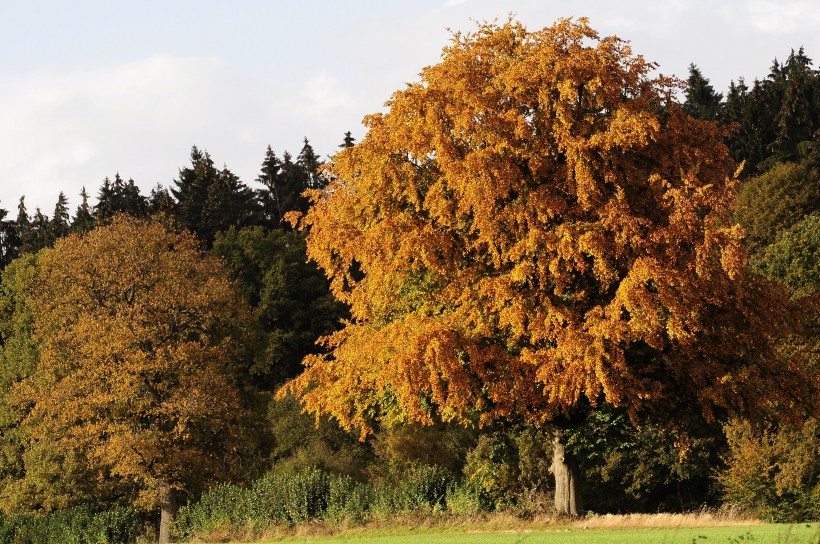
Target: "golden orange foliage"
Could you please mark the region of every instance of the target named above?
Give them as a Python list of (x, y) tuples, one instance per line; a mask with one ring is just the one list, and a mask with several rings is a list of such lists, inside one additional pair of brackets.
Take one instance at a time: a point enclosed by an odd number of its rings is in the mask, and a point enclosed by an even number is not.
[(238, 469), (247, 415), (232, 379), (234, 341), (231, 337), (251, 316), (219, 259), (202, 253), (193, 235), (173, 233), (166, 224), (119, 217), (109, 226), (61, 240), (39, 256), (40, 273), (30, 302), (35, 314), (35, 336), (41, 351), (35, 373), (15, 387), (14, 398), (30, 409), (22, 427), (31, 441), (54, 440), (67, 450), (80, 452), (102, 479), (115, 477), (135, 484), (140, 491), (138, 505), (155, 507), (160, 486), (183, 489), (195, 483), (228, 477)]
[(341, 331), (325, 339), (329, 354), (306, 358), (306, 372), (286, 386), (313, 412), (334, 414), (345, 425), (369, 432), (374, 418), (386, 412), (403, 420), (429, 423), (436, 411), (445, 421), (480, 414), (482, 423), (514, 413), (544, 424), (582, 401), (626, 406), (631, 413), (701, 409), (709, 417), (716, 410), (792, 409), (803, 386), (818, 383), (796, 363), (775, 358), (771, 339), (786, 333), (791, 324), (787, 303), (745, 270), (739, 228), (727, 223), (726, 208), (735, 191), (730, 158), (715, 125), (688, 118), (674, 101), (676, 80), (650, 75), (656, 66), (633, 54), (626, 42), (614, 37), (602, 38), (581, 18), (529, 33), (521, 24), (482, 24), (473, 34), (456, 34), (439, 64), (423, 69), (421, 81), (393, 94), (387, 113), (366, 117), (369, 132), (360, 144), (339, 153), (328, 167), (330, 186), (312, 193), (313, 207), (302, 222), (309, 230), (308, 253), (331, 277), (333, 293), (351, 307), (352, 318)]

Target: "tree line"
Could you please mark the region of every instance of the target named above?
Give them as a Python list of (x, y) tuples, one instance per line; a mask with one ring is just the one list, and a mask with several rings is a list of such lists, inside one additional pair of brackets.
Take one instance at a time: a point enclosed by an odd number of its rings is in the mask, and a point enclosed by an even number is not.
[[(117, 213), (143, 218), (161, 214), (171, 215), (180, 226), (193, 232), (208, 244), (212, 243), (217, 232), (225, 231), (230, 227), (260, 226), (269, 229), (285, 226), (284, 215), (291, 211), (305, 213), (309, 202), (303, 195), (304, 191), (321, 187), (324, 182), (318, 172), (321, 160), (306, 137), (302, 148), (295, 158), (286, 150), (281, 158), (268, 146), (256, 181), (261, 188), (252, 189), (226, 167), (218, 169), (207, 151), (193, 146), (190, 157), (190, 165), (181, 168), (171, 188), (159, 184), (144, 196), (132, 178), (125, 181), (117, 172), (112, 180), (106, 177), (99, 188), (93, 206), (85, 187), (80, 194), (80, 202), (72, 216), (67, 196), (61, 191), (50, 217), (38, 207), (32, 215), (27, 208), (24, 194), (19, 200), (16, 218), (11, 218), (7, 209), (0, 209), (0, 266), (5, 266), (20, 255), (34, 253), (53, 244), (55, 240), (74, 232), (87, 232), (98, 226), (107, 224)], [(352, 146), (355, 140), (348, 131), (340, 147)]]

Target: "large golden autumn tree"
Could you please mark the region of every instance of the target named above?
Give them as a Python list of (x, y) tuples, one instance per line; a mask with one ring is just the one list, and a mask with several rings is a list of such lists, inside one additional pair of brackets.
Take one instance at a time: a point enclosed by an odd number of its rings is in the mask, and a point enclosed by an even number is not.
[[(341, 331), (326, 338), (328, 354), (307, 357), (305, 373), (286, 386), (314, 412), (330, 414), (366, 434), (381, 414), (427, 424), (435, 417), (464, 421), (478, 415), (482, 424), (501, 417), (524, 417), (540, 425), (569, 426), (602, 401), (626, 408), (636, 419), (647, 413), (674, 423), (676, 414), (697, 411), (710, 418), (732, 411), (751, 413), (798, 410), (817, 380), (796, 361), (778, 357), (772, 339), (788, 332), (791, 321), (786, 300), (745, 269), (739, 229), (727, 222), (727, 204), (734, 192), (731, 161), (716, 126), (687, 117), (675, 101), (676, 81), (652, 74), (656, 66), (631, 52), (629, 44), (615, 37), (601, 38), (584, 19), (566, 20), (534, 33), (515, 23), (481, 25), (473, 34), (456, 34), (439, 64), (423, 69), (420, 81), (392, 95), (387, 112), (366, 117), (369, 132), (360, 144), (339, 153), (328, 167), (333, 183), (312, 195), (313, 206), (302, 222), (309, 229), (308, 252), (330, 276), (335, 296), (350, 305), (352, 318)], [(558, 434), (555, 446), (556, 504), (560, 512), (579, 513), (577, 471)]]
[(13, 387), (12, 396), (24, 410), (25, 417), (20, 424), (28, 449), (43, 443), (73, 453), (85, 463), (85, 473), (101, 482), (113, 479), (129, 483), (138, 490), (137, 505), (147, 509), (161, 508), (160, 541), (168, 541), (168, 520), (173, 514), (175, 493), (234, 476), (244, 469), (241, 457), (246, 454), (249, 411), (243, 406), (236, 381), (236, 351), (252, 316), (220, 259), (203, 253), (194, 235), (175, 232), (162, 221), (150, 222), (119, 216), (111, 224), (84, 235), (75, 234), (61, 240), (38, 256), (36, 277), (28, 295), (39, 359), (30, 375)]

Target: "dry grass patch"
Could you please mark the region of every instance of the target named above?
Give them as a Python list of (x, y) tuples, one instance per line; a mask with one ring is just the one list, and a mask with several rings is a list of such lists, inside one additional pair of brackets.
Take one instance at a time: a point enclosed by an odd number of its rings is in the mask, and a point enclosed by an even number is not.
[(764, 523), (750, 515), (749, 513), (738, 509), (729, 508), (717, 510), (704, 510), (696, 512), (679, 514), (672, 513), (638, 514), (612, 515), (614, 514), (598, 515), (576, 521), (572, 524), (577, 527), (591, 529), (688, 528), (728, 526), (744, 526), (763, 525)]

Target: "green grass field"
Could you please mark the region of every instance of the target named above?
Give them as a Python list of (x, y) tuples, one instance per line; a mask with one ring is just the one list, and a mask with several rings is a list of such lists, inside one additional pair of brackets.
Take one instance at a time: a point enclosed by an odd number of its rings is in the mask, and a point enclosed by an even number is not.
[(365, 530), (348, 532), (332, 537), (294, 537), (266, 542), (309, 542), (313, 544), (331, 543), (370, 544), (748, 544), (820, 544), (820, 524), (814, 524), (738, 526), (703, 528), (603, 529), (583, 530), (575, 528), (549, 531), (488, 533), (473, 534), (467, 533), (441, 533), (434, 529), (406, 530), (399, 534), (384, 535), (384, 530)]

